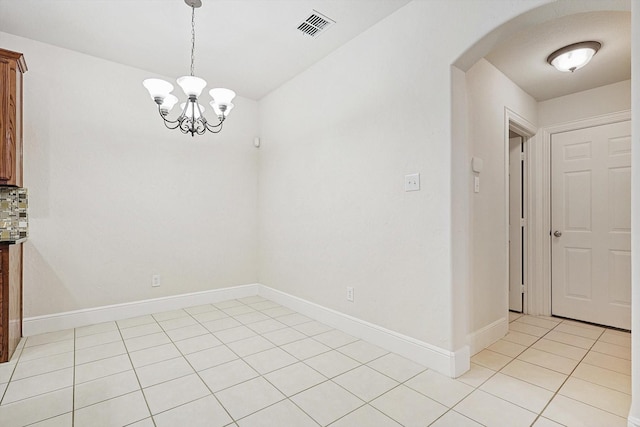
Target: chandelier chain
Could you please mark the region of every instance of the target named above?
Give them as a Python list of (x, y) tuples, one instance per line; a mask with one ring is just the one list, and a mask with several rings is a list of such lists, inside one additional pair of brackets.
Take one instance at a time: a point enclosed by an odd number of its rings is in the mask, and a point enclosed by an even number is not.
[(192, 16), (191, 21), (192, 27), (191, 34), (192, 38), (191, 40), (192, 44), (191, 49), (191, 60), (190, 75), (194, 77), (194, 73), (195, 51), (195, 8), (196, 7), (192, 6)]

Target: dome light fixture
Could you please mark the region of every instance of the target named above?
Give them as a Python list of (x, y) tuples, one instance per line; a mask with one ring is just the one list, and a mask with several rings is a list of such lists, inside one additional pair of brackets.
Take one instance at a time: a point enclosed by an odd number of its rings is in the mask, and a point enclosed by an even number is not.
[(565, 72), (572, 72), (572, 73), (586, 65), (598, 51), (601, 47), (601, 43), (596, 41), (583, 41), (560, 48), (548, 56), (547, 61), (550, 65), (554, 66), (558, 71)]
[(191, 60), (190, 75), (179, 77), (176, 82), (183, 89), (188, 101), (180, 104), (181, 114), (176, 120), (169, 120), (167, 116), (174, 105), (178, 102), (178, 98), (171, 93), (174, 88), (172, 84), (163, 80), (154, 78), (144, 80), (143, 85), (148, 91), (153, 101), (157, 104), (159, 113), (166, 127), (170, 129), (178, 129), (185, 134), (189, 133), (193, 136), (203, 134), (207, 131), (218, 134), (222, 129), (222, 125), (234, 105), (232, 101), (236, 94), (232, 90), (221, 88), (215, 88), (208, 91), (212, 99), (210, 104), (218, 120), (216, 124), (209, 123), (203, 114), (205, 108), (198, 102), (198, 98), (206, 86), (206, 81), (194, 75), (195, 49), (195, 9), (202, 6), (201, 0), (183, 0), (192, 9), (191, 18)]

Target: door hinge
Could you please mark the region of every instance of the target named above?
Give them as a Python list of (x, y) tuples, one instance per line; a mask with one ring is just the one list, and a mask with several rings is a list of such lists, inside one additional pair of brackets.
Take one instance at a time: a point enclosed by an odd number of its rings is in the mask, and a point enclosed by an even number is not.
[(520, 221), (520, 225), (521, 227), (525, 227), (526, 225), (526, 220), (525, 218), (521, 218)]
[(526, 288), (524, 284), (522, 284), (521, 287), (521, 292), (523, 295), (526, 291)]
[(523, 161), (525, 160), (525, 154), (526, 153), (522, 152), (520, 154), (520, 160)]

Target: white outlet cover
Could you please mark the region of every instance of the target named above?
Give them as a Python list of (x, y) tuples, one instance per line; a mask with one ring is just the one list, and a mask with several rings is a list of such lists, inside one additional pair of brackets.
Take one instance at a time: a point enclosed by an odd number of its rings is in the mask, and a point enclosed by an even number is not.
[(405, 179), (404, 183), (405, 191), (419, 191), (420, 189), (420, 174), (418, 173), (414, 173), (416, 174), (411, 174), (405, 175)]

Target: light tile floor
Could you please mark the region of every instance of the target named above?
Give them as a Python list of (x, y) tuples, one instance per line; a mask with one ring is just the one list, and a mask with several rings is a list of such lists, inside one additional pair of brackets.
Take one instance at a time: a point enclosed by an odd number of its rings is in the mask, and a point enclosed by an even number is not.
[(0, 365), (0, 426), (23, 426), (197, 426), (276, 427), (285, 426), (470, 426), (624, 426), (630, 403), (630, 334), (562, 319), (510, 314), (510, 332), (501, 340), (472, 357), (472, 370), (455, 380), (259, 297), (229, 301), (24, 338), (11, 362)]

